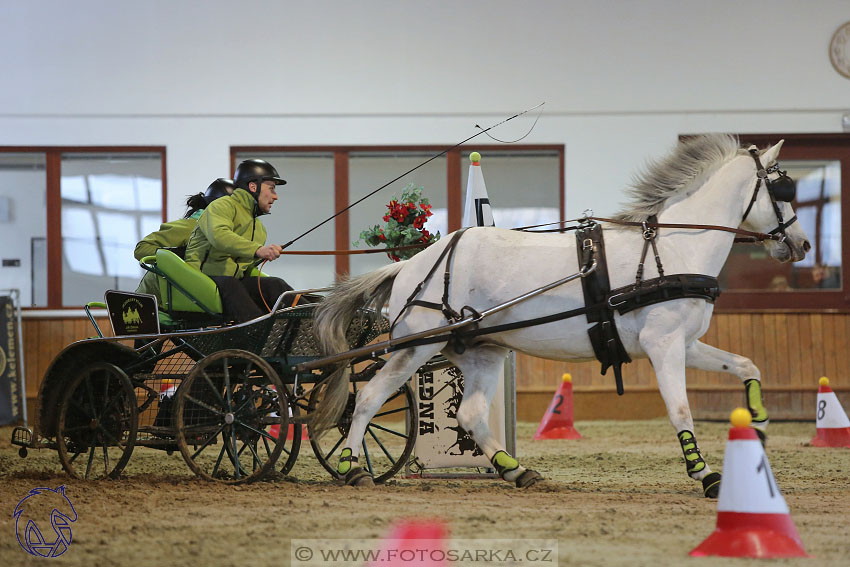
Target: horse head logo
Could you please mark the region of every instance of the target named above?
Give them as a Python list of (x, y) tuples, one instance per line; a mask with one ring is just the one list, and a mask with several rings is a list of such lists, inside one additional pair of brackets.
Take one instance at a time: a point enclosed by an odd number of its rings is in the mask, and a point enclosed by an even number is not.
[[(34, 488), (17, 505), (13, 514), (15, 520), (16, 538), (23, 549), (32, 555), (40, 557), (56, 557), (63, 554), (68, 548), (72, 542), (71, 524), (77, 520), (77, 514), (73, 505), (66, 495), (64, 485), (56, 489), (44, 488)], [(48, 518), (55, 534), (53, 538), (48, 534), (42, 532), (37, 521), (43, 521)]]

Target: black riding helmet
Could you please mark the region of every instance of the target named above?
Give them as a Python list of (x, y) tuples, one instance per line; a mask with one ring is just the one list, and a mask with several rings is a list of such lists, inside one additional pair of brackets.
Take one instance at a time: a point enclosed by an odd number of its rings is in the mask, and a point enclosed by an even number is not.
[[(281, 178), (275, 168), (270, 164), (264, 160), (258, 159), (249, 159), (240, 163), (236, 169), (234, 177), (234, 183), (236, 187), (244, 189), (250, 193), (248, 188), (248, 184), (253, 181), (259, 186), (264, 181), (272, 181), (277, 185), (283, 185), (287, 182)], [(259, 194), (259, 191), (253, 194), (256, 200)]]
[(222, 178), (218, 178), (209, 185), (204, 194), (205, 199), (207, 204), (209, 204), (217, 198), (232, 194), (236, 187), (234, 182), (232, 179)]

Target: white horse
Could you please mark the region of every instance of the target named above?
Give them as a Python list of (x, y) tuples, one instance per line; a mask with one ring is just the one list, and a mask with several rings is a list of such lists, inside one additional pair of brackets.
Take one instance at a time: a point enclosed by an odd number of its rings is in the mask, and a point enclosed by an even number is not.
[[(440, 310), (405, 305), (412, 292), (437, 262), (435, 277), (429, 278), (415, 298), (439, 304), (444, 292), (443, 269), (450, 262), (449, 304), (457, 309), (464, 305), (482, 311), (578, 271), (576, 244), (573, 234), (537, 234), (493, 228), (472, 228), (460, 239), (452, 255), (440, 256), (452, 238), (446, 237), (407, 261), (399, 262), (341, 282), (318, 308), (314, 329), (327, 354), (336, 354), (349, 349), (343, 331), (355, 310), (365, 305), (382, 306), (388, 295), (390, 321), (397, 320), (391, 334), (398, 338), (448, 324)], [(763, 242), (771, 258), (781, 262), (801, 260), (810, 247), (789, 203), (772, 187), (792, 181), (774, 167), (782, 142), (762, 152), (747, 152), (732, 135), (710, 134), (681, 142), (669, 156), (651, 165), (633, 184), (631, 205), (618, 219), (642, 221), (655, 214), (660, 224), (716, 225), (785, 236)], [(397, 351), (358, 394), (354, 416), (337, 470), (349, 484), (372, 484), (371, 476), (356, 464), (367, 423), (392, 393), (439, 351), (464, 373), (465, 391), (456, 419), (466, 429), (503, 478), (524, 487), (543, 477), (525, 468), (506, 452), (488, 429), (488, 411), (508, 349), (554, 360), (587, 361), (595, 359), (585, 316), (476, 337), (461, 354), (447, 342), (417, 346)], [(670, 420), (682, 446), (688, 475), (702, 482), (706, 497), (716, 497), (721, 475), (713, 473), (699, 452), (686, 393), (685, 367), (735, 374), (745, 384), (754, 426), (764, 431), (768, 420), (761, 399), (760, 370), (748, 359), (699, 342), (708, 328), (714, 304), (703, 299), (685, 298), (654, 304), (615, 317), (617, 331), (630, 358), (650, 358)], [(727, 259), (735, 234), (720, 229), (658, 228), (657, 246), (665, 274), (690, 273), (716, 277)], [(562, 285), (490, 316), (478, 323), (480, 328), (536, 318), (582, 307), (585, 303), (580, 283)], [(643, 231), (638, 227), (606, 223), (604, 235), (611, 289), (633, 283), (644, 243)], [(348, 397), (348, 369), (340, 368), (329, 378), (326, 395), (310, 422), (318, 432), (336, 422)], [(647, 261), (645, 279), (659, 276), (654, 262)], [(759, 176), (772, 183), (770, 190)]]

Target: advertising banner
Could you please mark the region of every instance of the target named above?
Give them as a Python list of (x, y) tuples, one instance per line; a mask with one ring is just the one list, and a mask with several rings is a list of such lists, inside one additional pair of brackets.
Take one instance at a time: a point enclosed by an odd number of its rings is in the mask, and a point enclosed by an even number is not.
[(22, 378), (19, 361), (20, 359), (18, 335), (20, 331), (14, 303), (11, 296), (0, 296), (0, 426), (15, 422), (22, 418), (24, 414), (23, 406), (24, 402), (23, 395), (24, 390), (21, 383)]
[[(421, 469), (466, 468), (489, 469), (493, 466), (468, 434), (457, 422), (456, 415), (463, 397), (463, 376), (459, 369), (453, 366), (431, 369), (427, 365), (413, 376), (419, 421), (419, 429), (414, 450), (417, 466)], [(489, 426), (494, 436), (512, 455), (515, 449), (514, 364), (512, 355), (507, 357), (504, 367), (500, 373), (499, 384), (490, 410)]]

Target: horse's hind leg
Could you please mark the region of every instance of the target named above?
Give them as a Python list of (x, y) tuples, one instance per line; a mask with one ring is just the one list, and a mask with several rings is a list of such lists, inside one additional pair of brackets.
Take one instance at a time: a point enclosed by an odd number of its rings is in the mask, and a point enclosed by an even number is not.
[(508, 351), (504, 348), (493, 346), (480, 346), (471, 348), (459, 355), (451, 351), (445, 351), (445, 355), (461, 369), (464, 379), (464, 389), (462, 401), (457, 412), (457, 422), (472, 438), (504, 480), (511, 482), (522, 488), (529, 486), (542, 479), (541, 475), (534, 471), (521, 466), (516, 459), (508, 454), (505, 449), (491, 433), (489, 426), (490, 405), (497, 389), (501, 369)]
[(414, 373), (422, 365), (441, 349), (443, 345), (437, 344), (401, 350), (393, 354), (389, 360), (363, 388), (358, 392), (354, 411), (345, 446), (341, 453), (337, 471), (349, 485), (366, 486), (373, 484), (372, 478), (365, 470), (358, 466), (360, 449), (368, 424), (388, 398), (402, 386)]
[(701, 455), (694, 433), (693, 420), (687, 397), (685, 374), (686, 351), (683, 337), (676, 333), (657, 335), (647, 328), (640, 336), (641, 343), (652, 362), (661, 394), (666, 406), (670, 420), (676, 431), (683, 452), (687, 472), (690, 477), (702, 482), (704, 494), (707, 498), (715, 498), (719, 495), (720, 474), (712, 471)]
[(741, 380), (745, 387), (747, 405), (753, 417), (752, 424), (764, 442), (766, 428), (769, 422), (768, 413), (763, 403), (759, 369), (746, 357), (724, 351), (697, 341), (689, 346), (686, 352), (686, 365), (690, 368), (734, 374)]

